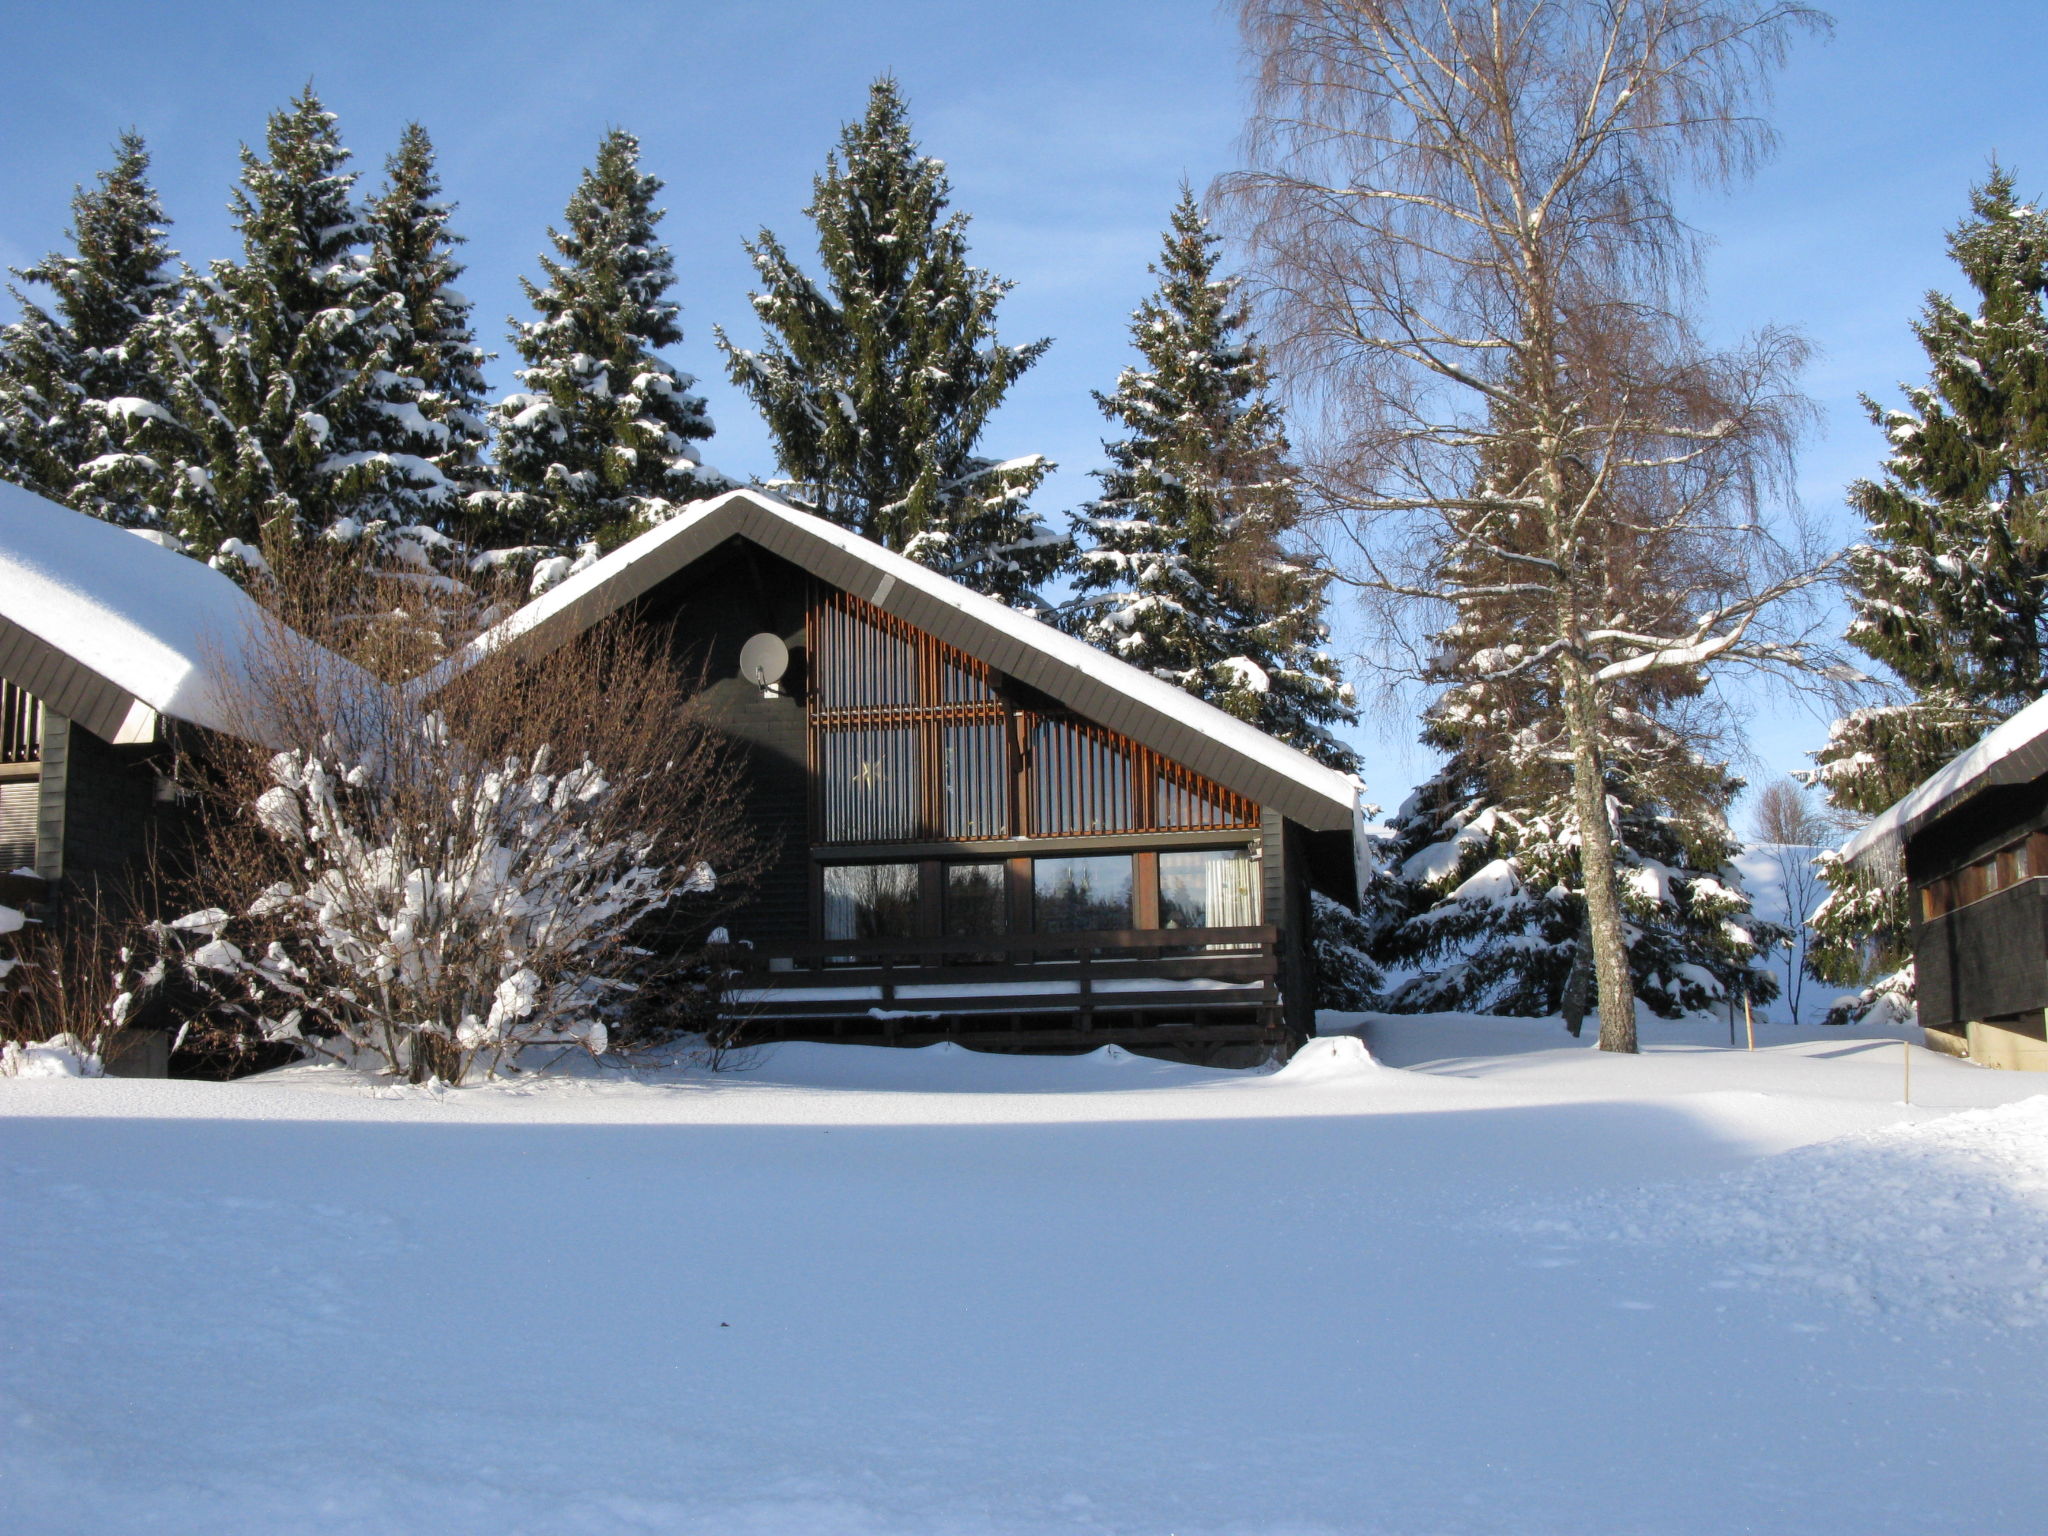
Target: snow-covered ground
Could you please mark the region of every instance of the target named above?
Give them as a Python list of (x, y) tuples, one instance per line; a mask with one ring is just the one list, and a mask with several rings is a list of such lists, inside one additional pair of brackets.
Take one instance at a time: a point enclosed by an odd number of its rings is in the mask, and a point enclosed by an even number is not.
[(1847, 1031), (1763, 1029), (1756, 1054), (1727, 1049), (1724, 1027), (1648, 1026), (1643, 1057), (1600, 1056), (1545, 1022), (1332, 1018), (1366, 1038), (1317, 1041), (1280, 1074), (1210, 1072), (1107, 1052), (1068, 1060), (783, 1046), (738, 1074), (591, 1075), (446, 1092), (372, 1087), (335, 1069), (300, 1068), (233, 1085), (66, 1078), (0, 1080), (0, 1531), (36, 1532), (687, 1533), (693, 1536), (988, 1536), (998, 1533), (1429, 1533), (2033, 1533), (2048, 1508), (2048, 1467), (2034, 1442), (2048, 1408), (2048, 1083), (1912, 1051), (1913, 1107), (1901, 1105), (1903, 1045)]

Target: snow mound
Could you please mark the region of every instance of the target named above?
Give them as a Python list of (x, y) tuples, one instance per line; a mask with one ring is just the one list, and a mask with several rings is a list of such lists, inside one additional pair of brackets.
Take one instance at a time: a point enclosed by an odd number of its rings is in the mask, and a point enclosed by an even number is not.
[(1270, 1080), (1292, 1084), (1339, 1082), (1375, 1074), (1382, 1070), (1369, 1053), (1363, 1041), (1355, 1036), (1332, 1036), (1312, 1039), (1305, 1043)]
[(68, 1032), (39, 1043), (23, 1044), (11, 1041), (0, 1043), (0, 1077), (29, 1078), (62, 1078), (97, 1077), (102, 1075), (101, 1063), (80, 1040)]
[(1645, 1187), (1618, 1201), (1582, 1202), (1556, 1215), (1509, 1222), (1527, 1234), (1656, 1246), (1697, 1245), (1719, 1250), (1724, 1260), (1714, 1286), (1807, 1293), (1866, 1312), (1929, 1313), (1952, 1319), (2025, 1326), (2048, 1323), (2048, 1095), (1886, 1128), (1798, 1148), (1701, 1183)]

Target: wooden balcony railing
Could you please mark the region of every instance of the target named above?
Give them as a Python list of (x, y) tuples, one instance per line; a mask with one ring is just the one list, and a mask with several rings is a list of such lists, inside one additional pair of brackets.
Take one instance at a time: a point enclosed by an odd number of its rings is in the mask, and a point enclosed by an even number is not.
[(1278, 1006), (1278, 934), (1272, 926), (1256, 927), (1105, 931), (984, 937), (788, 943), (758, 950), (736, 945), (723, 952), (736, 977), (732, 993), (735, 1009), (772, 1018), (1055, 1013), (1075, 1014), (1084, 1028), (1095, 1013), (1205, 1012), (1220, 1008), (1269, 1012)]

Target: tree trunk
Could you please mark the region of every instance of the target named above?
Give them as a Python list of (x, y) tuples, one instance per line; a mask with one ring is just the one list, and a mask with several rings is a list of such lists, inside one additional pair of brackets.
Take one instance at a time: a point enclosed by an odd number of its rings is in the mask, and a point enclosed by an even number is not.
[(1603, 1050), (1633, 1053), (1637, 1050), (1634, 995), (1629, 969), (1621, 907), (1616, 884), (1613, 833), (1607, 809), (1604, 778), (1594, 710), (1592, 681), (1579, 660), (1567, 657), (1562, 669), (1562, 691), (1572, 756), (1574, 804), (1579, 826), (1587, 926), (1591, 936), (1600, 1021), (1599, 1047)]
[(1562, 990), (1561, 1013), (1569, 1034), (1576, 1039), (1581, 1035), (1584, 1018), (1589, 1006), (1593, 971), (1592, 945), (1589, 923), (1583, 918), (1574, 942), (1573, 958)]

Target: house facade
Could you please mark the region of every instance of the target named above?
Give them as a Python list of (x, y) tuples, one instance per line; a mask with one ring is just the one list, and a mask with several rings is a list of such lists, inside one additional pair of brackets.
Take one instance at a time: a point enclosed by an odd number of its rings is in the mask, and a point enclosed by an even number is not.
[(1904, 882), (1909, 889), (1918, 1014), (1928, 1045), (1996, 1067), (2048, 1071), (2048, 699), (2013, 716), (1858, 834), (1843, 854), (1877, 879)]
[(948, 1037), (995, 1048), (1073, 1048), (1108, 1043), (1195, 1049), (1282, 1044), (1314, 1031), (1309, 892), (1356, 901), (1360, 785), (1175, 688), (822, 520), (748, 490), (690, 509), (553, 588), (418, 686), (426, 693), (487, 652), (540, 653), (619, 613), (668, 635), (681, 665), (706, 679), (706, 703), (748, 753), (751, 817), (775, 855), (766, 876), (728, 928), (737, 980), (730, 1004), (757, 1037), (920, 1042)]

